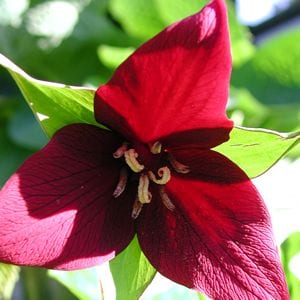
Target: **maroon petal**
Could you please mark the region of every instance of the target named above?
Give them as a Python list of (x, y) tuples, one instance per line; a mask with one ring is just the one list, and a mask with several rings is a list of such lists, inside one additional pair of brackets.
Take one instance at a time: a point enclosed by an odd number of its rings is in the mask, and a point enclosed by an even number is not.
[(289, 299), (287, 288), (278, 253), (274, 244), (270, 220), (266, 207), (258, 192), (244, 173), (236, 166), (223, 156), (212, 151), (197, 152), (189, 150), (176, 153), (177, 159), (190, 166), (192, 170), (190, 174), (181, 176), (173, 175), (171, 180), (166, 187), (166, 192), (175, 206), (175, 211), (168, 210), (162, 203), (158, 196), (152, 198), (152, 203), (144, 208), (139, 218), (138, 235), (141, 246), (145, 254), (158, 271), (169, 278), (188, 287), (202, 291), (214, 299), (276, 299), (284, 300)]
[[(219, 128), (224, 130), (220, 138), (220, 131), (210, 131), (211, 135), (216, 134), (214, 141), (218, 139), (219, 143), (228, 139), (228, 134), (232, 127), (232, 122), (226, 118), (225, 109), (228, 98), (228, 90), (231, 67), (231, 60), (226, 8), (224, 0), (214, 0), (200, 12), (170, 26), (142, 46), (118, 68), (110, 81), (97, 90), (95, 98), (95, 114), (98, 121), (121, 133), (130, 141), (151, 142), (159, 140), (163, 137), (188, 130), (203, 132), (203, 129)], [(177, 143), (181, 143), (180, 137), (184, 138), (184, 133), (177, 137)], [(199, 137), (198, 143), (207, 143)]]
[(56, 133), (47, 146), (28, 159), (7, 182), (0, 193), (0, 261), (23, 265), (30, 265), (61, 269), (79, 269), (96, 265), (111, 258), (127, 246), (134, 234), (133, 225), (130, 215), (134, 197), (130, 190), (122, 197), (115, 199), (111, 196), (118, 181), (120, 167), (118, 161), (112, 158), (112, 154), (119, 146), (122, 141), (110, 131), (106, 131), (90, 125), (77, 124), (65, 127)]

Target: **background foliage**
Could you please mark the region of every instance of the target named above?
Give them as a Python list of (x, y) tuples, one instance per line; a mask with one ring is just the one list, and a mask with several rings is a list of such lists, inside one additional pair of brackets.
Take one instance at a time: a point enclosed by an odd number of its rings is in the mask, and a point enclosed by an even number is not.
[[(107, 81), (113, 71), (136, 47), (172, 22), (198, 11), (208, 1), (200, 0), (97, 0), (44, 1), (36, 0), (20, 0), (16, 1), (0, 0), (0, 52), (12, 60), (33, 77), (49, 81), (60, 82), (71, 85), (83, 85), (89, 87), (95, 87)], [(232, 77), (228, 114), (234, 119), (236, 124), (249, 127), (262, 127), (283, 132), (300, 131), (300, 42), (300, 28), (289, 29), (264, 41), (259, 45), (254, 45), (250, 31), (237, 21), (232, 2), (228, 2), (234, 67)], [(107, 293), (102, 274), (98, 268), (85, 271), (68, 273), (0, 265), (0, 299), (10, 299), (14, 289), (13, 299), (100, 299)], [(26, 157), (43, 146), (47, 141), (47, 136), (41, 129), (8, 72), (0, 68), (0, 186)], [(133, 299), (141, 295), (156, 273), (140, 254), (135, 242), (111, 264), (111, 272), (118, 290), (117, 299)], [(300, 252), (299, 234), (293, 233), (282, 244), (282, 256), (292, 298), (300, 299), (300, 278), (291, 271), (290, 263)], [(201, 300), (202, 296), (177, 285), (168, 285), (168, 293), (158, 292), (144, 294), (143, 299), (180, 299), (184, 297)], [(268, 160), (275, 153), (274, 162), (287, 151), (294, 141), (288, 140), (278, 146), (278, 140), (275, 136), (268, 145), (265, 154)], [(89, 118), (89, 108), (83, 109), (85, 99), (77, 89), (76, 96), (79, 101), (76, 118), (93, 122)], [(56, 103), (68, 102), (67, 96), (74, 97), (74, 90), (70, 90), (59, 98), (51, 98), (51, 93), (43, 90), (43, 96)], [(126, 278), (128, 274), (116, 271), (124, 269), (125, 260), (128, 255), (133, 255), (139, 263), (137, 267), (134, 260), (130, 266), (126, 265), (131, 271), (132, 278)], [(300, 155), (299, 145), (289, 153), (288, 159), (294, 162)], [(52, 132), (59, 128), (59, 123), (47, 127)], [(254, 166), (253, 176), (263, 173)], [(102, 278), (102, 286), (97, 279)], [(262, 144), (265, 138), (260, 135)], [(28, 90), (35, 88), (29, 85)], [(238, 157), (242, 163), (244, 158)], [(158, 285), (153, 283), (153, 289)], [(13, 289), (17, 281), (17, 288)]]

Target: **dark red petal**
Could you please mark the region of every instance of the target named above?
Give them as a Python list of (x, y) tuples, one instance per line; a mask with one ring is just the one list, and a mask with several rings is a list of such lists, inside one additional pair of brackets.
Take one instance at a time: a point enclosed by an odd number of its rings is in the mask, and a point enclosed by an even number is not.
[(141, 246), (145, 254), (158, 271), (169, 278), (188, 287), (202, 291), (214, 299), (276, 299), (284, 300), (289, 299), (285, 280), (276, 247), (274, 243), (269, 215), (264, 203), (256, 189), (241, 170), (231, 162), (219, 154), (209, 151), (197, 153), (193, 150), (185, 153), (176, 153), (183, 163), (190, 165), (192, 172), (184, 176), (172, 176), (171, 180), (166, 187), (166, 191), (176, 208), (173, 212), (164, 207), (159, 199), (153, 195), (152, 203), (144, 208), (138, 220), (138, 235)]
[[(110, 81), (98, 89), (95, 96), (95, 114), (98, 121), (121, 133), (130, 141), (138, 140), (145, 143), (159, 140), (163, 137), (174, 133), (200, 129), (221, 128), (224, 130), (222, 141), (227, 140), (232, 123), (226, 116), (225, 109), (228, 98), (228, 90), (231, 67), (231, 60), (225, 0), (214, 0), (200, 12), (170, 26), (142, 46), (118, 68)], [(215, 133), (219, 139), (220, 134), (217, 130)]]
[(56, 133), (47, 146), (28, 159), (7, 182), (0, 193), (0, 261), (23, 265), (31, 265), (62, 269), (79, 269), (96, 265), (111, 258), (127, 246), (134, 234), (133, 225), (130, 215), (134, 197), (129, 190), (127, 194), (117, 199), (112, 198), (113, 189), (117, 185), (120, 167), (117, 160), (113, 159), (112, 154), (120, 145), (122, 141), (110, 131), (106, 131), (90, 125), (77, 124), (65, 127)]

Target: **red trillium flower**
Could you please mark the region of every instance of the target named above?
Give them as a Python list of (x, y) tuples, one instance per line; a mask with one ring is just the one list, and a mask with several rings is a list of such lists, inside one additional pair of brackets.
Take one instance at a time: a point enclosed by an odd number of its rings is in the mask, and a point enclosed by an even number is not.
[(95, 115), (97, 120), (112, 130), (105, 130), (92, 125), (82, 124), (69, 125), (59, 130), (45, 147), (27, 160), (8, 181), (0, 193), (0, 261), (21, 265), (41, 266), (49, 268), (69, 270), (92, 267), (110, 259), (126, 248), (136, 233), (142, 250), (156, 269), (171, 280), (203, 292), (215, 299), (288, 299), (287, 289), (277, 250), (274, 244), (269, 216), (263, 200), (249, 179), (242, 170), (227, 158), (210, 149), (228, 140), (232, 124), (225, 114), (231, 68), (230, 49), (225, 0), (214, 0), (198, 13), (170, 26), (142, 46), (119, 67), (109, 82), (98, 89), (95, 96)]

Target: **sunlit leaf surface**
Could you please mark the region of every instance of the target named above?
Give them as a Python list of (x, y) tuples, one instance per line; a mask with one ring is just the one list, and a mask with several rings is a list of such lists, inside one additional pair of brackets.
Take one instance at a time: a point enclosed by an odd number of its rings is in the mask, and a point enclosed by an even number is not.
[(80, 87), (75, 87), (37, 80), (31, 77), (5, 57), (0, 54), (0, 64), (10, 72), (24, 96), (47, 135), (50, 136), (60, 128), (68, 124), (75, 123), (82, 123), (97, 124), (93, 116), (93, 102), (94, 90)]
[(147, 287), (151, 282), (153, 278), (156, 273), (156, 271), (150, 264), (147, 259), (142, 252), (138, 243), (137, 238), (135, 238), (127, 248), (120, 254), (110, 262), (110, 267), (113, 278), (116, 286), (117, 300), (138, 299), (142, 294)]
[(229, 158), (244, 170), (250, 178), (256, 177), (267, 171), (270, 168), (285, 154), (293, 147), (299, 143), (300, 139), (300, 133), (292, 134), (289, 135), (261, 129), (235, 128), (231, 132), (229, 141), (215, 148), (215, 150), (223, 154)]

